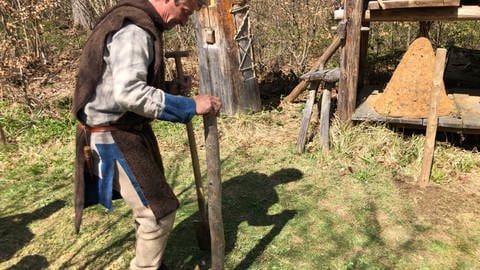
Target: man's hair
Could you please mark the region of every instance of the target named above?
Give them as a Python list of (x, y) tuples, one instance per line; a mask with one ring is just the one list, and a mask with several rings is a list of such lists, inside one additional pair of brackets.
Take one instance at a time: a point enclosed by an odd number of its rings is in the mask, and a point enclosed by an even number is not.
[(196, 9), (194, 10), (197, 10), (204, 5), (206, 5), (207, 0), (175, 0), (176, 5), (177, 4), (184, 3), (191, 1), (195, 1), (196, 3)]

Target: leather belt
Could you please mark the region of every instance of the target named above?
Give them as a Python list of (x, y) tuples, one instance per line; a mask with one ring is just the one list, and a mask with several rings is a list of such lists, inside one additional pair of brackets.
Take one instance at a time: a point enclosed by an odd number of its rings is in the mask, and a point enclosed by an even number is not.
[(130, 125), (121, 125), (101, 126), (96, 126), (92, 127), (83, 125), (84, 124), (79, 124), (80, 127), (87, 132), (93, 133), (106, 132), (121, 130), (128, 131), (135, 131), (133, 130), (139, 131), (143, 128), (144, 124), (134, 125), (128, 126)]

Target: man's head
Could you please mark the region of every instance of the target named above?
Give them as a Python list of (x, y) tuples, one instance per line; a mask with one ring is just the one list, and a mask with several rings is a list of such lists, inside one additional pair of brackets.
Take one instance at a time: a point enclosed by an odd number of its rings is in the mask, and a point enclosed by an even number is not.
[(197, 0), (149, 0), (154, 7), (165, 23), (165, 28), (169, 29), (173, 28), (176, 24), (184, 25), (187, 23), (188, 19), (193, 13), (195, 11), (199, 9), (199, 5)]

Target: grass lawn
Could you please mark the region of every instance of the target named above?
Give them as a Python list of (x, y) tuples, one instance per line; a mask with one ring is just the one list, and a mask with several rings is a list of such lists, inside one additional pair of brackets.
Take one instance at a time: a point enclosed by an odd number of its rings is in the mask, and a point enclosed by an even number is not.
[[(421, 190), (414, 184), (420, 169), (424, 135), (416, 133), (411, 134), (382, 126), (358, 125), (347, 128), (333, 120), (331, 128), (332, 149), (328, 155), (323, 154), (316, 135), (308, 145), (306, 153), (299, 155), (294, 152), (300, 121), (302, 104), (298, 103), (274, 110), (244, 115), (219, 117), (223, 207), (226, 246), (225, 269), (480, 269), (480, 160), (475, 147), (460, 147), (444, 138), (437, 142), (431, 185)], [(6, 130), (9, 144), (0, 146), (0, 269), (126, 269), (133, 255), (134, 241), (134, 227), (131, 213), (122, 201), (114, 201), (114, 212), (106, 212), (101, 206), (86, 209), (80, 234), (75, 235), (73, 225), (73, 182), (74, 124), (65, 108), (57, 109), (61, 113), (47, 115), (32, 111), (22, 106), (3, 103), (1, 109), (0, 120)], [(196, 266), (207, 270), (210, 254), (199, 250), (193, 224), (198, 218), (194, 185), (185, 126), (155, 121), (154, 126), (162, 153), (167, 177), (181, 203), (164, 259), (171, 269), (192, 269)], [(206, 171), (201, 118), (196, 118), (194, 122), (203, 175)]]

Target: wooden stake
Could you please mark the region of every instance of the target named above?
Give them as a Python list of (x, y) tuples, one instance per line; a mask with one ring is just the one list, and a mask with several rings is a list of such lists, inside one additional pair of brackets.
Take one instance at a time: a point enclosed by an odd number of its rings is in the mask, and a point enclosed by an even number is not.
[(426, 131), (426, 135), (422, 163), (421, 172), (418, 181), (419, 185), (423, 188), (428, 185), (433, 161), (435, 141), (438, 121), (438, 117), (437, 115), (439, 98), (440, 92), (443, 86), (443, 78), (445, 66), (447, 49), (439, 48), (436, 51), (435, 63), (432, 80), (432, 88), (430, 102), (430, 109)]
[(334, 83), (326, 83), (325, 88), (323, 91), (322, 96), (321, 104), (320, 123), (319, 129), (320, 133), (320, 141), (323, 153), (327, 154), (329, 151), (329, 123), (330, 117), (331, 95), (331, 89)]
[(207, 172), (208, 186), (208, 216), (211, 239), (212, 270), (223, 270), (224, 268), (225, 244), (222, 211), (221, 177), (220, 174), (220, 158), (217, 123), (216, 116), (210, 114), (204, 116), (205, 141), (206, 151)]
[(296, 151), (299, 154), (304, 152), (306, 141), (307, 134), (310, 121), (312, 113), (313, 106), (316, 98), (317, 91), (319, 84), (318, 82), (310, 82), (310, 84), (309, 89), (310, 87), (308, 98), (303, 111), (303, 115), (299, 135), (297, 140)]

